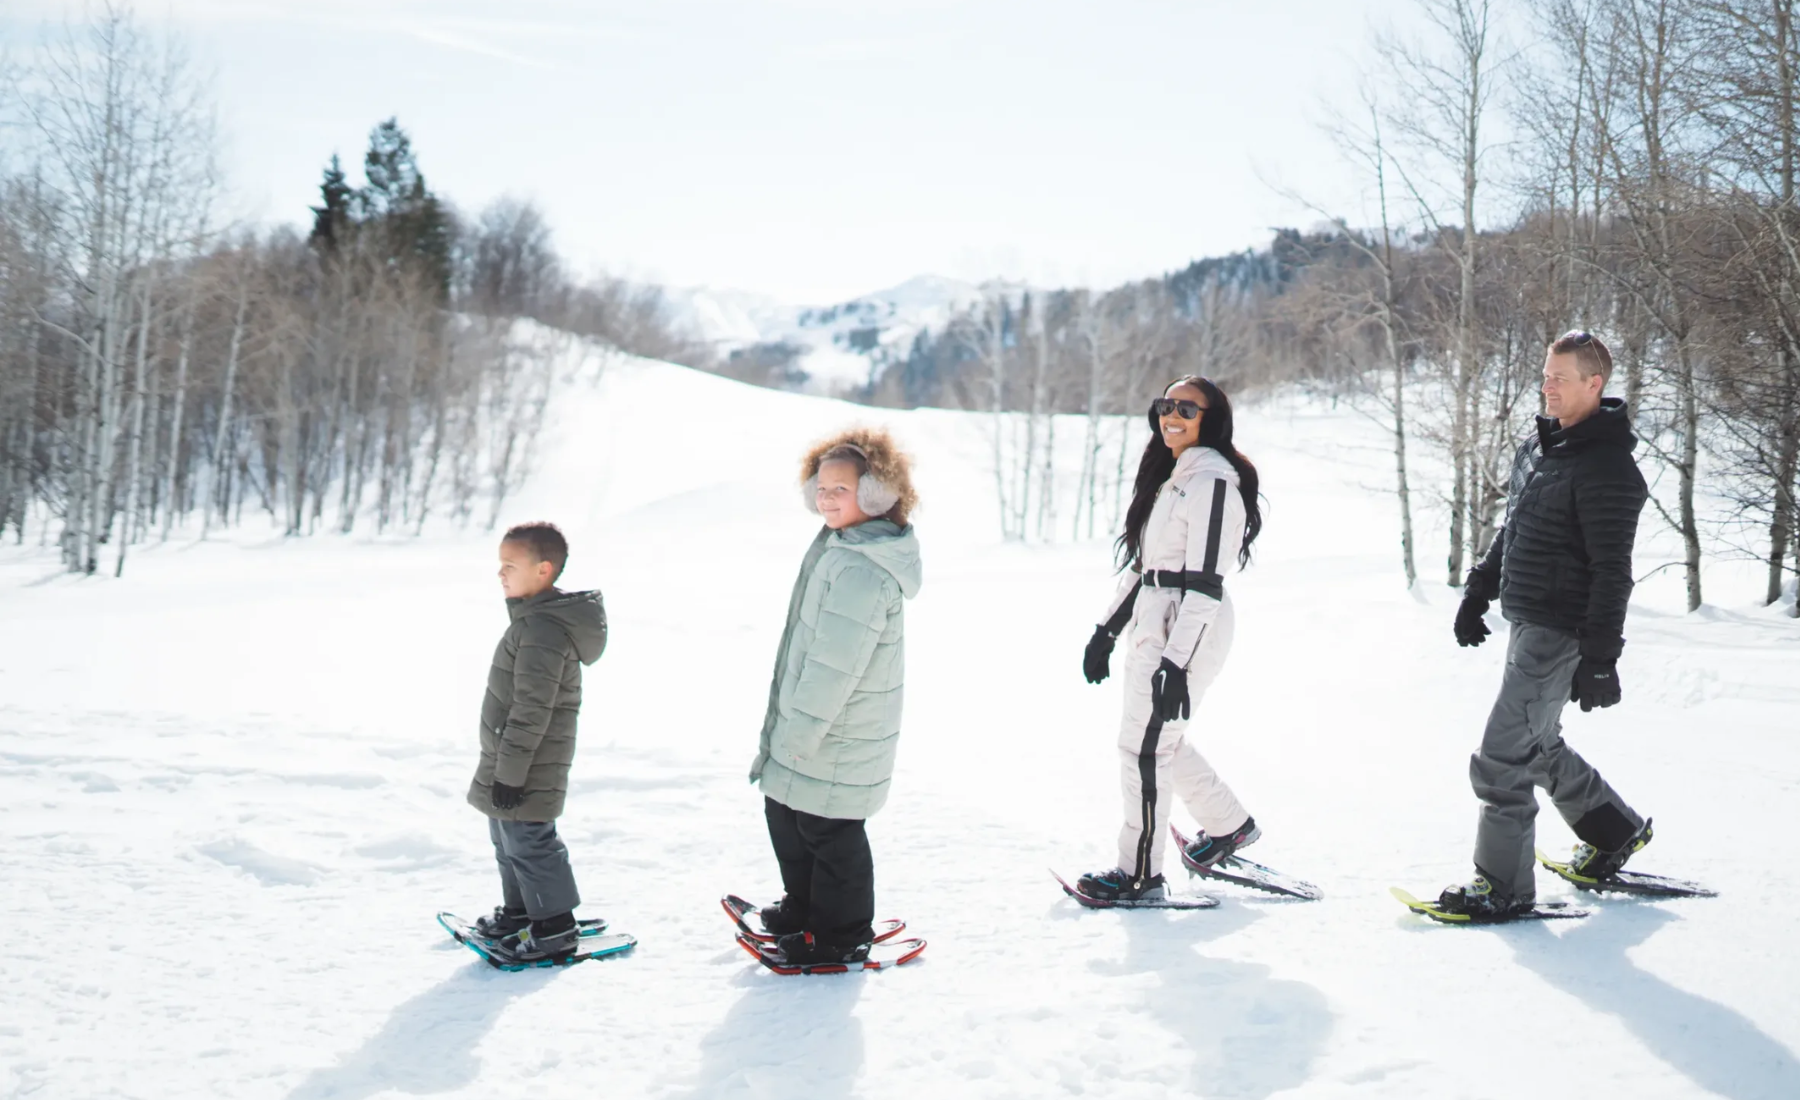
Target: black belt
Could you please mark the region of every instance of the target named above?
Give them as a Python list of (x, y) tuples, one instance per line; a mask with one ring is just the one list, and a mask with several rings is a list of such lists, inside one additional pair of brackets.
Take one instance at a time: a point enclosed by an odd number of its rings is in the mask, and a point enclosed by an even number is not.
[(1218, 573), (1184, 570), (1148, 570), (1141, 573), (1141, 582), (1144, 587), (1182, 590), (1199, 592), (1216, 600), (1223, 600), (1223, 577)]

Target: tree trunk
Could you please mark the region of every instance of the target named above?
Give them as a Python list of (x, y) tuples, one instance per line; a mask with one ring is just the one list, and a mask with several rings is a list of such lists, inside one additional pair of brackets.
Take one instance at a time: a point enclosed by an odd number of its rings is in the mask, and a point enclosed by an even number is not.
[(166, 542), (170, 535), (178, 508), (177, 485), (181, 462), (181, 449), (188, 371), (193, 341), (194, 311), (193, 292), (191, 288), (183, 320), (181, 343), (179, 348), (170, 432), (164, 491), (165, 506), (163, 516), (161, 539)]
[(1702, 604), (1701, 552), (1695, 504), (1699, 439), (1699, 404), (1695, 388), (1695, 371), (1691, 352), (1682, 341), (1676, 350), (1680, 360), (1681, 391), (1680, 396), (1682, 439), (1678, 486), (1680, 530), (1684, 547), (1684, 565), (1688, 612), (1696, 611)]
[(1003, 538), (1010, 540), (1015, 537), (1011, 519), (1012, 510), (1006, 485), (1007, 475), (1005, 460), (1005, 413), (1004, 409), (1005, 381), (1004, 317), (998, 301), (991, 301), (989, 306), (984, 337), (989, 363), (990, 383), (990, 400), (992, 413), (993, 461), (996, 483), (997, 502), (1000, 510)]
[(119, 353), (122, 336), (120, 330), (125, 321), (119, 315), (120, 304), (114, 301), (109, 307), (103, 333), (102, 384), (99, 396), (100, 417), (94, 459), (93, 490), (89, 503), (87, 552), (82, 571), (91, 574), (97, 571), (99, 550), (110, 538), (112, 522), (117, 510), (115, 497), (119, 422), (122, 415), (122, 391)]
[(142, 477), (141, 460), (145, 416), (148, 349), (153, 318), (155, 269), (153, 265), (143, 277), (145, 281), (142, 293), (132, 401), (132, 420), (128, 448), (126, 497), (121, 521), (114, 576), (121, 578), (137, 518), (139, 489)]
[(1079, 487), (1072, 538), (1079, 540), (1082, 536), (1081, 525), (1082, 509), (1085, 504), (1087, 519), (1087, 537), (1092, 538), (1095, 532), (1101, 451), (1100, 426), (1102, 363), (1099, 344), (1099, 326), (1102, 320), (1096, 313), (1096, 303), (1084, 300), (1084, 318), (1087, 328), (1089, 360), (1082, 480)]
[(1447, 560), (1448, 584), (1454, 588), (1463, 582), (1464, 527), (1468, 501), (1469, 458), (1468, 395), (1459, 376), (1452, 426), (1453, 476), (1449, 540), (1449, 554)]
[(226, 462), (226, 444), (231, 425), (232, 403), (249, 295), (249, 272), (240, 271), (239, 293), (229, 345), (213, 454), (213, 475), (209, 480), (209, 498), (203, 510), (202, 539), (210, 532), (212, 516), (211, 498), (215, 486), (223, 482), (224, 494), (219, 503), (220, 523), (227, 523), (231, 489), (230, 470)]

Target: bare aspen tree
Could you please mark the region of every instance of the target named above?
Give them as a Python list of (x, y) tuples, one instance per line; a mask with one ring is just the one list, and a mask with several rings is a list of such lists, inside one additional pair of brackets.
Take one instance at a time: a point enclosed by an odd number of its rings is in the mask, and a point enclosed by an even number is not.
[(55, 211), (40, 178), (19, 178), (0, 186), (0, 536), (10, 523), (22, 544), (33, 502), (42, 502), (47, 508), (60, 509), (64, 502), (57, 492), (58, 467), (47, 443), (48, 426), (61, 393), (46, 354), (46, 340), (54, 336), (37, 319), (49, 312), (51, 296), (56, 292)]
[(1340, 115), (1328, 129), (1339, 149), (1374, 185), (1378, 231), (1374, 239), (1366, 239), (1341, 217), (1334, 219), (1344, 242), (1367, 260), (1374, 272), (1374, 287), (1344, 303), (1357, 322), (1372, 323), (1378, 332), (1388, 384), (1375, 391), (1384, 395), (1395, 464), (1395, 492), (1400, 515), (1400, 539), (1403, 573), (1409, 590), (1416, 584), (1415, 539), (1408, 464), (1407, 361), (1402, 352), (1402, 319), (1397, 274), (1399, 255), (1394, 245), (1395, 228), (1388, 195), (1388, 153), (1382, 130), (1382, 114), (1377, 93), (1365, 83), (1362, 93), (1367, 120), (1366, 130)]
[(1525, 177), (1518, 186), (1530, 209), (1542, 211), (1545, 261), (1541, 298), (1556, 300), (1555, 316), (1545, 340), (1571, 327), (1598, 327), (1609, 299), (1600, 272), (1599, 238), (1606, 207), (1607, 167), (1604, 152), (1616, 92), (1609, 52), (1604, 47), (1604, 0), (1529, 0), (1542, 56), (1539, 63), (1515, 69), (1514, 120), (1531, 141), (1524, 143), (1518, 167)]
[(1010, 484), (1007, 402), (1007, 367), (1012, 316), (1009, 303), (999, 288), (991, 288), (984, 295), (982, 302), (958, 330), (957, 338), (984, 368), (992, 447), (991, 455), (1003, 537), (1009, 540), (1023, 538), (1023, 529), (1017, 524), (1015, 491)]
[(1033, 423), (1026, 448), (1027, 462), (1035, 461), (1034, 448), (1041, 423), (1042, 445), (1036, 451), (1042, 455), (1041, 471), (1038, 476), (1038, 489), (1036, 535), (1040, 540), (1053, 538), (1056, 509), (1054, 396), (1051, 391), (1052, 351), (1049, 314), (1056, 300), (1053, 295), (1042, 295), (1034, 319), (1033, 335), (1035, 366), (1033, 382), (1031, 415)]
[(487, 448), (490, 503), (487, 525), (490, 530), (497, 525), (505, 500), (521, 483), (530, 470), (538, 432), (543, 423), (554, 376), (554, 363), (560, 347), (516, 339), (511, 331), (495, 355), (485, 363), (485, 387), (488, 398)]
[[(1418, 0), (1419, 10), (1433, 30), (1434, 41), (1418, 46), (1389, 37), (1378, 41), (1378, 51), (1404, 98), (1397, 98), (1387, 126), (1406, 142), (1417, 167), (1396, 166), (1421, 215), (1454, 261), (1457, 285), (1448, 351), (1452, 360), (1452, 418), (1448, 435), (1452, 474), (1447, 584), (1462, 583), (1466, 553), (1481, 549), (1467, 545), (1472, 503), (1480, 494), (1474, 478), (1480, 466), (1473, 437), (1480, 414), (1479, 381), (1483, 365), (1476, 295), (1479, 248), (1477, 203), (1483, 170), (1484, 129), (1494, 91), (1497, 60), (1492, 41), (1492, 19), (1489, 0)], [(1445, 222), (1437, 195), (1453, 201), (1460, 225)]]
[(1696, 499), (1700, 454), (1700, 394), (1702, 350), (1696, 342), (1690, 247), (1685, 231), (1692, 176), (1686, 161), (1694, 117), (1681, 92), (1692, 65), (1692, 11), (1686, 0), (1610, 0), (1607, 42), (1615, 53), (1623, 81), (1615, 131), (1606, 144), (1613, 176), (1611, 190), (1623, 211), (1629, 272), (1626, 285), (1661, 352), (1655, 372), (1670, 388), (1673, 408), (1667, 422), (1675, 437), (1671, 446), (1654, 431), (1644, 433), (1651, 450), (1677, 474), (1677, 498), (1673, 514), (1654, 493), (1650, 502), (1682, 539), (1688, 611), (1702, 606), (1701, 545)]
[(1089, 292), (1081, 291), (1073, 298), (1072, 307), (1086, 369), (1084, 373), (1084, 436), (1082, 450), (1082, 467), (1078, 482), (1072, 532), (1072, 538), (1083, 538), (1083, 516), (1086, 516), (1086, 537), (1094, 538), (1096, 517), (1099, 504), (1103, 417), (1105, 412), (1103, 397), (1109, 359), (1112, 353), (1112, 331), (1101, 303)]
[(182, 468), (182, 433), (186, 408), (189, 369), (194, 346), (196, 301), (200, 277), (196, 274), (189, 277), (185, 291), (185, 302), (180, 321), (180, 333), (167, 449), (163, 473), (164, 483), (161, 540), (167, 542), (179, 511), (177, 490), (179, 475)]
[(226, 448), (233, 423), (233, 400), (251, 293), (251, 257), (248, 253), (249, 245), (241, 245), (235, 259), (233, 272), (234, 308), (211, 455), (212, 459), (206, 497), (203, 502), (202, 539), (211, 530), (216, 503), (220, 524), (225, 523), (229, 504), (229, 478), (231, 454)]
[[(135, 333), (141, 354), (148, 351), (156, 298), (152, 288), (162, 259), (170, 253), (170, 228), (187, 223), (182, 214), (195, 201), (194, 184), (210, 175), (211, 135), (204, 81), (196, 77), (173, 39), (146, 34), (125, 5), (108, 2), (84, 26), (67, 25), (37, 54), (29, 82), (15, 84), (31, 140), (40, 157), (67, 268), (63, 278), (74, 293), (73, 310), (63, 319), (41, 310), (36, 321), (57, 331), (81, 349), (76, 397), (78, 441), (65, 495), (63, 544), (65, 561), (71, 569), (93, 572), (120, 510), (121, 440), (140, 442), (142, 381), (128, 358)], [(123, 489), (128, 504), (137, 483), (129, 479)], [(118, 537), (130, 538), (132, 517), (128, 517)], [(142, 471), (127, 466), (125, 476), (134, 480)]]
[(1768, 515), (1766, 603), (1778, 602), (1800, 549), (1796, 544), (1796, 481), (1800, 471), (1800, 216), (1796, 188), (1800, 141), (1796, 120), (1800, 97), (1800, 29), (1794, 0), (1698, 0), (1697, 94), (1715, 152), (1708, 162), (1716, 168), (1734, 213), (1723, 220), (1737, 253), (1731, 267), (1745, 276), (1744, 282), (1727, 289), (1727, 300), (1758, 302), (1762, 309), (1737, 318), (1739, 325), (1767, 326), (1769, 339), (1737, 343), (1748, 353), (1748, 369), (1730, 372), (1720, 397), (1731, 405), (1720, 409), (1723, 430), (1750, 469), (1752, 506)]

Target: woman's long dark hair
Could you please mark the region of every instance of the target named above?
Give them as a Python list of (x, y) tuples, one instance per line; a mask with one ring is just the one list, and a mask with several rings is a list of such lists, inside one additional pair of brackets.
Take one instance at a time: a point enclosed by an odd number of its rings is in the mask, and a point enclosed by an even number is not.
[[(1215, 448), (1236, 470), (1246, 515), (1244, 536), (1238, 557), (1241, 568), (1249, 563), (1252, 544), (1260, 532), (1262, 520), (1259, 502), (1259, 476), (1253, 464), (1233, 446), (1233, 415), (1229, 400), (1217, 384), (1198, 376), (1185, 376), (1171, 383), (1163, 393), (1183, 384), (1195, 387), (1205, 395), (1208, 407), (1202, 415), (1197, 445)], [(1142, 568), (1142, 534), (1155, 502), (1158, 490), (1174, 471), (1177, 459), (1163, 439), (1158, 417), (1152, 412), (1147, 416), (1152, 430), (1135, 478), (1134, 495), (1126, 514), (1125, 529), (1114, 545), (1120, 568)]]

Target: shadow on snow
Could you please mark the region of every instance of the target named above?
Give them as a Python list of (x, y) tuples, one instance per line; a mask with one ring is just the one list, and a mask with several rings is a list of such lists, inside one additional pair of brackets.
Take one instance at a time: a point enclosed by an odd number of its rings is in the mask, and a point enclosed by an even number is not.
[(346, 1054), (333, 1066), (316, 1069), (289, 1095), (288, 1100), (358, 1100), (390, 1089), (415, 1096), (445, 1093), (475, 1082), (482, 1067), (476, 1050), (493, 1029), (500, 1015), (512, 1002), (539, 989), (564, 971), (559, 968), (507, 973), (492, 969), (471, 957), (471, 961), (444, 980), (395, 1007), (385, 1024), (356, 1050)]
[[(1149, 1012), (1194, 1054), (1189, 1089), (1196, 1096), (1260, 1099), (1306, 1084), (1334, 1024), (1323, 993), (1309, 983), (1273, 978), (1270, 966), (1209, 956), (1195, 951), (1195, 945), (1239, 931), (1263, 916), (1259, 910), (1232, 898), (1221, 909), (1195, 914), (1125, 913), (1126, 953), (1121, 961), (1090, 963), (1096, 974), (1145, 982)], [(1162, 916), (1162, 920), (1140, 920), (1147, 916)]]
[(731, 983), (744, 990), (721, 1022), (699, 1041), (701, 1064), (691, 1090), (683, 1094), (699, 1100), (732, 1097), (805, 1097), (809, 1100), (843, 1100), (851, 1095), (865, 1058), (862, 1025), (853, 1012), (866, 982), (884, 977), (876, 974), (857, 974), (781, 977), (753, 964)]
[(1556, 987), (1596, 1010), (1616, 1017), (1640, 1040), (1646, 1051), (1709, 1092), (1734, 1100), (1791, 1100), (1800, 1081), (1800, 1063), (1795, 1054), (1734, 1009), (1683, 990), (1636, 966), (1627, 954), (1678, 915), (1659, 905), (1625, 903), (1612, 905), (1557, 935), (1538, 925), (1511, 941), (1519, 962)]

